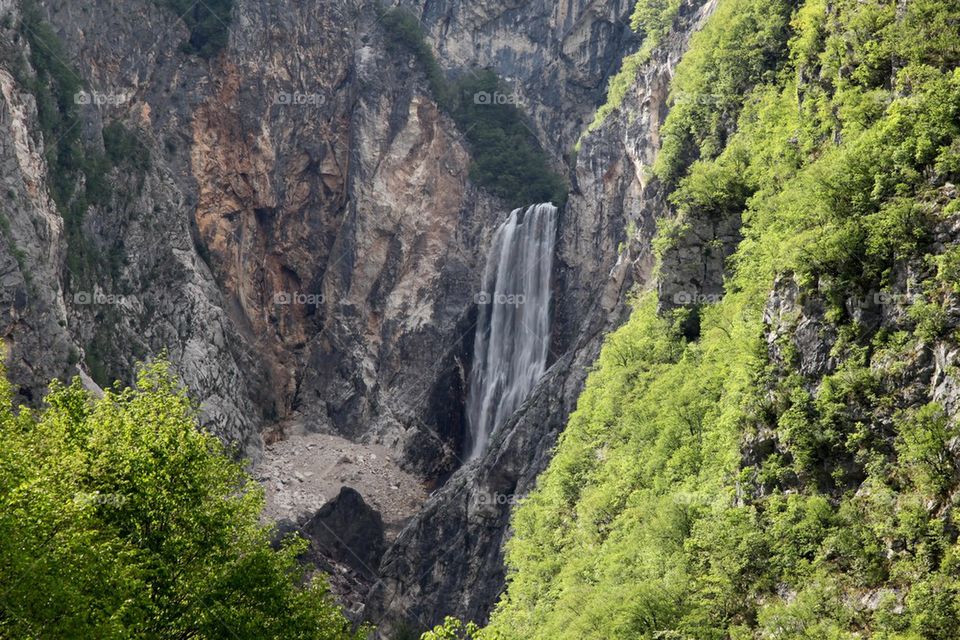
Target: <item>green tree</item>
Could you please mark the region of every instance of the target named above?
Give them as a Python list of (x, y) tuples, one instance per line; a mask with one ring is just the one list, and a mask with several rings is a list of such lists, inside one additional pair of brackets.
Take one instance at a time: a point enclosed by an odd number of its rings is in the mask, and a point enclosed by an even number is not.
[(480, 629), (475, 623), (471, 622), (464, 623), (460, 620), (453, 617), (447, 616), (442, 624), (436, 626), (431, 630), (426, 632), (421, 635), (421, 640), (496, 640), (500, 637), (494, 631), (490, 630), (485, 631)]
[(155, 0), (159, 5), (168, 7), (184, 22), (190, 32), (189, 38), (183, 45), (183, 49), (187, 52), (196, 54), (204, 58), (212, 58), (225, 48), (228, 43), (233, 4), (233, 0), (208, 0), (200, 2), (192, 2), (188, 0)]
[(327, 640), (361, 638), (330, 599), (324, 579), (307, 580), (296, 559), (305, 542), (289, 538), (276, 550), (271, 545), (271, 529), (258, 522), (263, 503), (262, 490), (225, 452), (219, 440), (199, 427), (195, 408), (165, 362), (143, 367), (133, 388), (113, 388), (96, 400), (76, 380), (70, 385), (52, 382), (43, 410), (13, 409), (9, 382), (0, 379), (0, 522), (0, 638), (314, 638)]

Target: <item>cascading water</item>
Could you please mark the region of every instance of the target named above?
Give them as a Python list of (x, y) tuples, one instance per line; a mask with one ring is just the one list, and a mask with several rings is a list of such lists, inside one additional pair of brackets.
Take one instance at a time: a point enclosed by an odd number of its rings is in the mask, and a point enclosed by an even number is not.
[(493, 431), (519, 408), (545, 370), (550, 337), (550, 315), (551, 275), (555, 240), (557, 208), (548, 202), (516, 209), (495, 233), (484, 272), (482, 293), (478, 296), (479, 308), (472, 369), (467, 398), (467, 416), (469, 433), (468, 452), (470, 460), (482, 454)]

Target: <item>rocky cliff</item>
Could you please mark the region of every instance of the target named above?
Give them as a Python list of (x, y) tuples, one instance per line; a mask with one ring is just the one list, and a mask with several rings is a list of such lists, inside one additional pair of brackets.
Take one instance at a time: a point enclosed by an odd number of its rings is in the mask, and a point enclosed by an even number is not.
[(454, 77), (488, 67), (497, 72), (527, 114), (546, 154), (569, 175), (571, 194), (561, 213), (554, 283), (554, 324), (549, 370), (524, 408), (499, 431), (484, 458), (462, 467), (463, 410), (480, 276), (493, 228), (509, 214), (505, 205), (469, 180), (471, 151), (459, 126), (439, 108), (416, 56), (391, 46), (373, 3), (236, 0), (223, 51), (197, 56), (187, 22), (162, 1), (20, 3), (0, 1), (0, 160), (4, 192), (0, 331), (8, 351), (7, 365), (24, 401), (38, 403), (46, 379), (80, 372), (91, 388), (130, 378), (136, 361), (165, 353), (200, 404), (205, 422), (243, 455), (258, 460), (264, 441), (283, 438), (288, 425), (389, 446), (408, 469), (437, 485), (454, 472), (386, 552), (365, 616), (391, 627), (429, 625), (449, 613), (483, 620), (503, 585), (502, 551), (511, 503), (530, 489), (575, 401), (604, 332), (624, 319), (627, 289), (648, 280), (654, 263), (650, 243), (663, 199), (649, 177), (673, 66), (711, 5), (690, 0), (630, 90), (625, 109), (610, 117), (572, 152), (622, 57), (639, 45), (628, 26), (630, 2), (459, 2), (401, 3), (417, 17), (445, 72)]
[[(19, 5), (7, 7), (5, 64), (21, 78), (5, 77), (5, 110), (14, 143), (5, 148), (12, 239), (7, 246), (9, 296), (30, 273), (39, 299), (7, 322), (4, 334), (13, 353), (10, 363), (27, 399), (35, 397), (48, 374), (68, 372), (76, 362), (101, 382), (128, 378), (135, 360), (166, 349), (213, 426), (246, 454), (256, 458), (262, 431), (302, 412), (313, 428), (360, 436), (373, 433), (406, 453), (411, 465), (427, 474), (452, 467), (459, 416), (433, 417), (426, 408), (438, 396), (459, 394), (461, 329), (473, 301), (473, 274), (482, 262), (484, 239), (502, 211), (467, 182), (468, 157), (459, 133), (432, 102), (412, 61), (389, 59), (372, 6), (238, 3), (227, 49), (210, 60), (185, 54), (180, 45), (189, 35), (175, 14), (153, 2), (139, 2), (122, 14), (113, 5), (53, 3), (36, 7), (43, 23), (21, 21)], [(87, 175), (63, 170), (55, 159), (58, 140), (45, 140), (28, 84), (45, 82), (34, 65), (37, 57), (53, 57), (83, 96), (63, 96), (90, 155), (101, 152), (104, 128), (119, 122), (150, 155), (138, 176), (124, 166), (109, 168), (112, 195), (83, 207), (80, 231), (67, 239), (45, 184), (55, 179), (83, 183)], [(48, 53), (46, 43), (29, 35), (48, 23), (64, 48)], [(31, 352), (30, 341), (42, 332), (61, 347)], [(93, 265), (74, 270), (71, 257), (83, 254)]]

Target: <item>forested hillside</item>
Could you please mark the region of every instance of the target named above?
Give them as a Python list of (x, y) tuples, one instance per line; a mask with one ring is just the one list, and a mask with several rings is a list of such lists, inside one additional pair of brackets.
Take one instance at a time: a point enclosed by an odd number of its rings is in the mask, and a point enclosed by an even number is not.
[(656, 290), (638, 291), (630, 322), (610, 336), (538, 488), (516, 509), (508, 552), (508, 586), (484, 638), (960, 638), (960, 549), (955, 519), (958, 497), (957, 366), (960, 281), (960, 224), (955, 185), (960, 175), (960, 10), (950, 2), (722, 0), (678, 67), (656, 172), (675, 209), (659, 226), (657, 251), (666, 253), (689, 229), (740, 216), (742, 240), (729, 261), (722, 300), (691, 294), (658, 301)]

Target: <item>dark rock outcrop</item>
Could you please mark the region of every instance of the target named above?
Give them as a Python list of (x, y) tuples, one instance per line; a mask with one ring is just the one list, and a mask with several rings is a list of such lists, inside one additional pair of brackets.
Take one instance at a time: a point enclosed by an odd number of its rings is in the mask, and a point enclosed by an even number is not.
[(386, 548), (385, 526), (380, 514), (366, 503), (360, 493), (344, 485), (337, 496), (327, 502), (311, 516), (302, 518), (298, 523), (288, 519), (278, 521), (274, 536), (274, 546), (278, 548), (290, 535), (306, 539), (308, 545), (299, 560), (311, 570), (319, 570), (328, 582), (332, 592), (352, 619), (359, 622), (364, 618), (365, 596), (377, 580), (376, 570)]
[(310, 542), (310, 556), (327, 561), (349, 566), (354, 571), (369, 579), (375, 578), (376, 570), (385, 551), (386, 545), (384, 524), (380, 514), (366, 504), (360, 494), (350, 487), (343, 487), (338, 495), (328, 502), (303, 524), (300, 530)]

